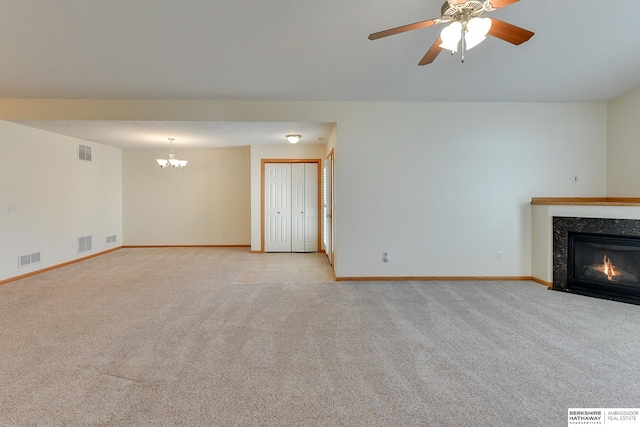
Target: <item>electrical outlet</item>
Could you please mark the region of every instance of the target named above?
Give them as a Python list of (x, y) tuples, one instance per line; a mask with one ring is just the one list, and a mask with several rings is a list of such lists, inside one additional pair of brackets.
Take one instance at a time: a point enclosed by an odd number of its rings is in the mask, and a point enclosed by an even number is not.
[(386, 250), (384, 253), (383, 251), (383, 262), (388, 263), (389, 261), (389, 254)]
[(11, 214), (16, 213), (16, 209), (17, 211), (16, 205), (10, 204), (8, 206), (8, 213)]
[(503, 259), (503, 252), (501, 251), (497, 251), (497, 261), (502, 261)]

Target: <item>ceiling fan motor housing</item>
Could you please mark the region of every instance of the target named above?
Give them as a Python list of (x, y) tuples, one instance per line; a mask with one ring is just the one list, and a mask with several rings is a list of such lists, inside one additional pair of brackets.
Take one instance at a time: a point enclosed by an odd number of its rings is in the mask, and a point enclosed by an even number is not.
[(486, 10), (486, 2), (478, 0), (469, 0), (456, 3), (451, 0), (445, 1), (441, 9), (442, 21), (447, 22), (459, 20), (465, 15), (467, 15), (469, 19), (480, 15)]

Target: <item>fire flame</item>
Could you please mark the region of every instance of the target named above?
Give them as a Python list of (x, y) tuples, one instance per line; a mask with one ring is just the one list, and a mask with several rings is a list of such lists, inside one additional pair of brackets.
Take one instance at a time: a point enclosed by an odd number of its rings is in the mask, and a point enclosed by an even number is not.
[(603, 273), (607, 275), (609, 281), (613, 281), (613, 277), (617, 275), (613, 265), (611, 261), (605, 253), (603, 260)]

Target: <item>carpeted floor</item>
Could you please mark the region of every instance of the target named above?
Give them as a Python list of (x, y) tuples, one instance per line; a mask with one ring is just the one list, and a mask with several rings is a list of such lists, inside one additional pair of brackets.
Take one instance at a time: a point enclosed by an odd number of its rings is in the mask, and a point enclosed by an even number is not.
[(318, 254), (252, 254), (246, 249), (176, 248), (172, 249), (124, 249), (0, 287), (0, 426), (174, 426), (566, 426), (569, 407), (640, 407), (640, 307), (551, 291), (531, 282), (333, 282), (325, 256)]

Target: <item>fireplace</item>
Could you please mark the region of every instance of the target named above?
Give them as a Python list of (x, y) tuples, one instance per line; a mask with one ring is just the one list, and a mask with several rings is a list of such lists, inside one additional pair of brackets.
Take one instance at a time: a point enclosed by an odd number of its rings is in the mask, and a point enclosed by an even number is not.
[(631, 303), (640, 304), (640, 220), (566, 217), (553, 217), (553, 284), (552, 289)]
[(567, 290), (594, 296), (609, 297), (613, 299), (626, 299), (640, 301), (640, 238), (634, 237), (599, 234), (568, 232), (567, 280)]

